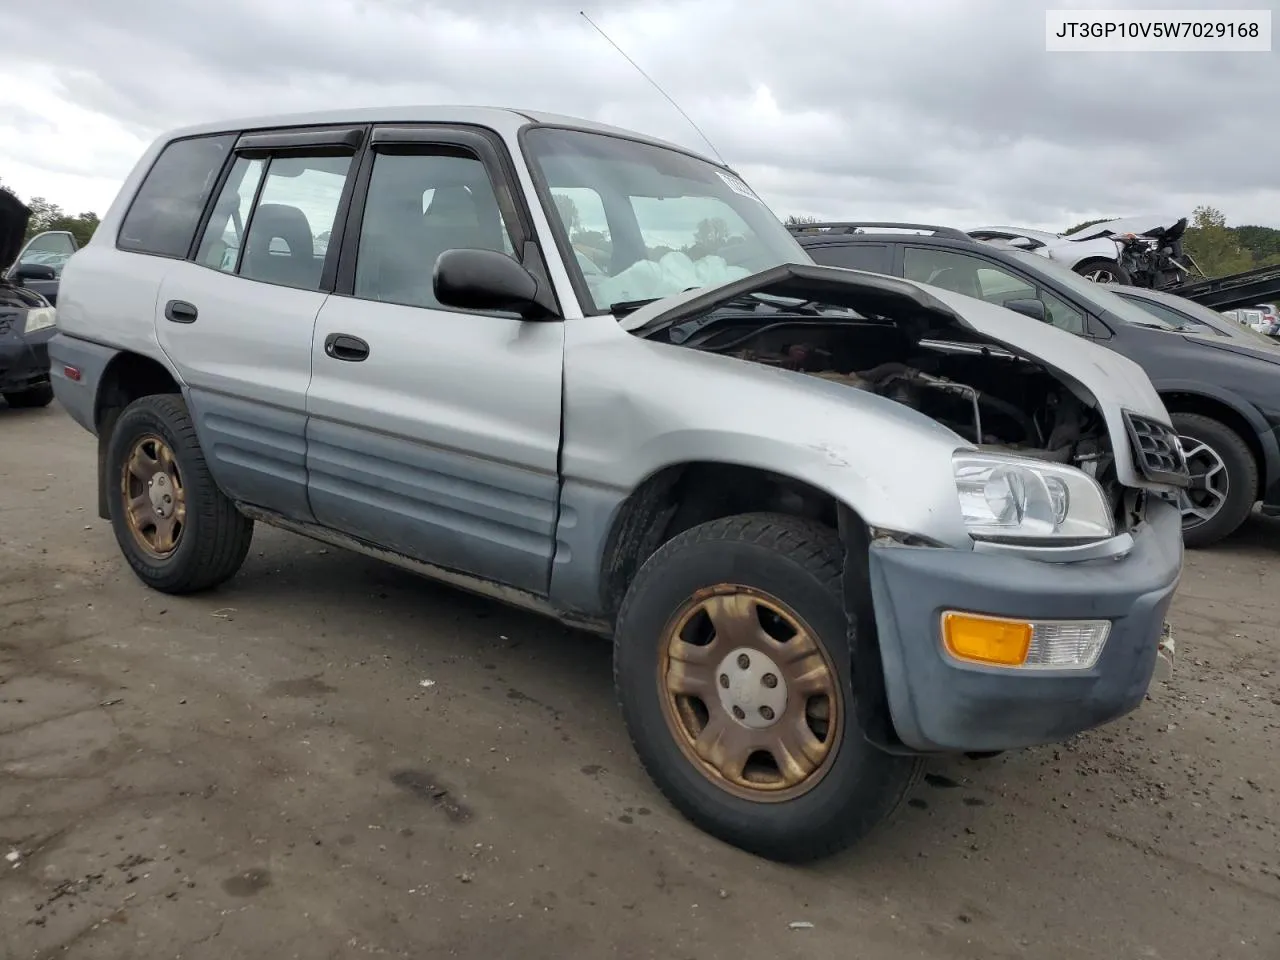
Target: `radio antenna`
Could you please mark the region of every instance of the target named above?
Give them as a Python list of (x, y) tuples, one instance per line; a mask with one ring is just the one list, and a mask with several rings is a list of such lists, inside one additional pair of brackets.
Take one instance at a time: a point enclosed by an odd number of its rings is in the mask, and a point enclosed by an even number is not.
[(582, 10), (579, 14), (670, 103), (674, 108), (689, 124), (707, 144), (723, 165), (725, 161), (707, 135), (666, 91), (647, 73)]

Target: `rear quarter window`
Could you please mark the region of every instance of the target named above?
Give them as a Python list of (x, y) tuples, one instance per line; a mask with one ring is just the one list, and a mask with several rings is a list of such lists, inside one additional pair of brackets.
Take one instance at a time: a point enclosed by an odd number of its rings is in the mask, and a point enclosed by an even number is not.
[(890, 248), (885, 244), (854, 243), (850, 244), (808, 245), (804, 247), (817, 264), (852, 269), (869, 272), (886, 274), (890, 272)]
[(141, 184), (124, 219), (117, 238), (117, 248), (126, 251), (172, 257), (185, 258), (207, 202), (223, 165), (237, 138), (234, 133), (213, 136), (195, 137), (170, 142), (161, 152)]

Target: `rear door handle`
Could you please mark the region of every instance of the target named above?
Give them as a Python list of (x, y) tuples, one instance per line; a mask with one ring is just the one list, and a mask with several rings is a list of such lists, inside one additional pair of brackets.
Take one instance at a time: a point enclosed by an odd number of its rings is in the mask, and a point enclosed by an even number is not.
[(362, 361), (369, 356), (370, 348), (366, 341), (354, 336), (340, 333), (334, 333), (327, 336), (324, 345), (325, 354), (334, 359), (352, 362)]
[(198, 310), (193, 304), (180, 300), (169, 300), (165, 308), (165, 316), (169, 321), (187, 324), (195, 322), (198, 316)]

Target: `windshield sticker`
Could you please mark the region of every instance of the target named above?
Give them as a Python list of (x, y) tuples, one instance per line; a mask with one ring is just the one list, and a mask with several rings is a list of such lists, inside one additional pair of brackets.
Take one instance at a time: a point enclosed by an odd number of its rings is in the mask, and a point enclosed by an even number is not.
[(717, 171), (718, 175), (723, 181), (733, 192), (758, 202), (762, 202), (742, 180), (732, 175), (721, 171)]

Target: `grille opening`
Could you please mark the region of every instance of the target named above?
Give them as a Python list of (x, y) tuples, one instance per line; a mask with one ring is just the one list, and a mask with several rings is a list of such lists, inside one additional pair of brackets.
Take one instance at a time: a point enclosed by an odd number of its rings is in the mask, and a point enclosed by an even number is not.
[(1176, 432), (1170, 427), (1157, 421), (1126, 411), (1124, 415), (1125, 424), (1134, 450), (1135, 466), (1148, 481), (1184, 485), (1189, 479), (1187, 464)]

